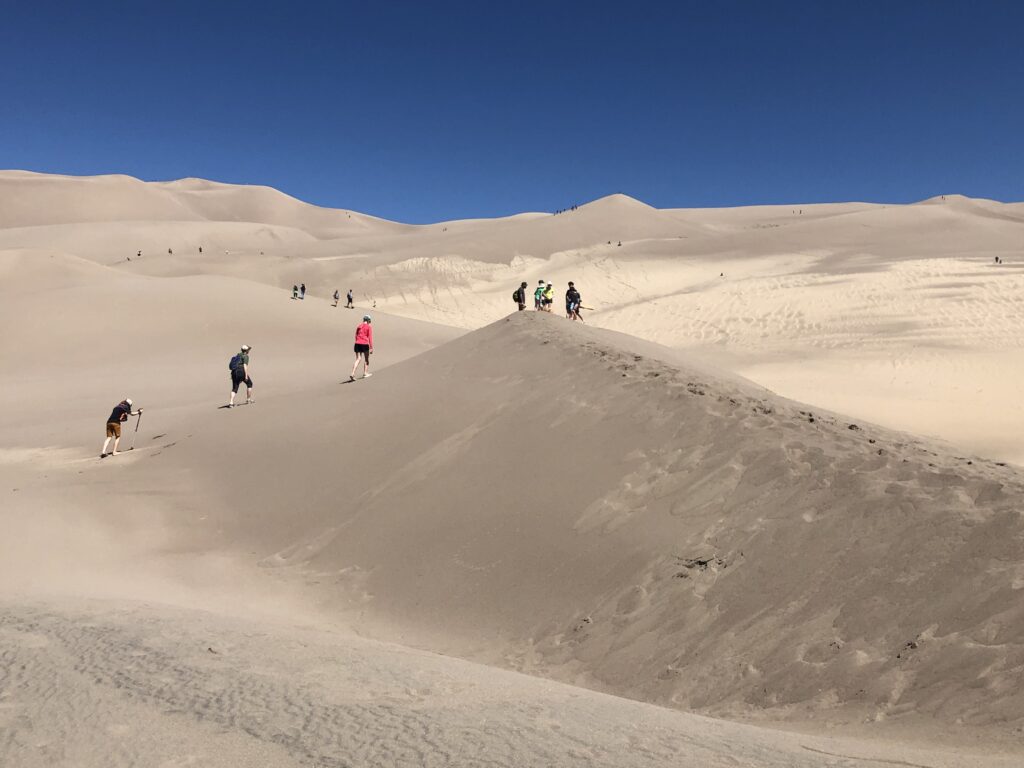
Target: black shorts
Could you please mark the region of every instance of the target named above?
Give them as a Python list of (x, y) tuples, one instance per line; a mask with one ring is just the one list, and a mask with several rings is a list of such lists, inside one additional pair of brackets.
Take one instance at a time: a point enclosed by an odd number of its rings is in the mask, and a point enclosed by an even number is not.
[(232, 372), (231, 376), (232, 382), (232, 392), (237, 393), (239, 386), (243, 383), (249, 388), (253, 388), (253, 383), (251, 378), (246, 378), (244, 372), (237, 372), (239, 373)]
[(355, 343), (354, 346), (354, 351), (357, 355), (362, 354), (367, 360), (369, 356), (370, 349), (368, 344), (363, 344)]

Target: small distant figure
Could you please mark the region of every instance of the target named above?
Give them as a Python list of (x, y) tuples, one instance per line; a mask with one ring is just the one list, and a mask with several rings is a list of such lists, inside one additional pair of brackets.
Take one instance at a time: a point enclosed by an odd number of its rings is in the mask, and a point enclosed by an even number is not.
[(203, 252), (202, 245), (198, 247), (198, 251), (201, 255)]
[(304, 300), (305, 295), (306, 291), (306, 288), (304, 283), (303, 282), (300, 286), (300, 299)]
[(350, 288), (347, 292), (347, 301), (346, 308), (354, 308), (353, 299), (353, 292)]
[(541, 311), (543, 308), (543, 296), (546, 284), (543, 279), (539, 281), (538, 287), (534, 290), (535, 307), (535, 311)]
[(340, 294), (337, 288), (334, 292), (333, 297), (333, 307), (337, 307), (340, 300)]
[(138, 251), (137, 252), (137, 258), (141, 258), (141, 250), (140, 250)]
[(372, 375), (369, 370), (370, 362), (370, 356), (373, 351), (372, 319), (370, 315), (364, 315), (362, 321), (356, 328), (354, 345), (355, 361), (348, 381), (355, 381), (357, 368), (362, 360), (363, 363), (363, 373), (362, 378), (367, 378)]
[(376, 303), (377, 305), (375, 298), (372, 303), (372, 307), (375, 308), (376, 308)]
[(294, 300), (298, 300), (299, 296), (299, 288), (297, 285), (293, 285), (293, 292), (292, 299)]
[(568, 289), (566, 293), (566, 312), (567, 318), (574, 321), (578, 320), (582, 322), (582, 318), (579, 313), (581, 305), (581, 296), (571, 280), (568, 284)]
[(617, 247), (621, 247), (622, 245), (621, 240), (617, 242)]
[(548, 282), (543, 294), (543, 307), (544, 311), (551, 312), (553, 303), (554, 293), (553, 283)]
[(518, 311), (523, 311), (526, 307), (526, 302), (527, 284), (525, 281), (514, 291), (513, 298), (518, 306)]
[(250, 363), (249, 355), (252, 348), (248, 345), (242, 345), (239, 352), (231, 358), (229, 363), (232, 385), (232, 391), (229, 399), (228, 408), (235, 407), (234, 399), (242, 382), (246, 385), (246, 405), (254, 402), (253, 395), (253, 382), (249, 371)]
[[(125, 399), (115, 406), (106, 423), (106, 438), (102, 448), (100, 458), (104, 458), (109, 455), (119, 455), (119, 443), (121, 436), (121, 424), (127, 420), (129, 416), (141, 415), (143, 410), (141, 406), (136, 412), (132, 410), (133, 403), (130, 397)], [(114, 441), (113, 450), (110, 454), (106, 451), (112, 438)]]
[(168, 254), (173, 254), (173, 252), (171, 248), (168, 248)]

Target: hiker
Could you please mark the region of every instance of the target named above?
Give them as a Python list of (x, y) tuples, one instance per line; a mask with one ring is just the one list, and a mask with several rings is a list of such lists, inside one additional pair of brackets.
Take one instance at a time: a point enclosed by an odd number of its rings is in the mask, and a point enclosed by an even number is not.
[(300, 299), (304, 300), (305, 295), (306, 291), (306, 288), (304, 283), (303, 282), (300, 286)]
[(298, 297), (299, 289), (297, 285), (293, 285), (293, 292), (292, 299), (297, 301)]
[[(132, 410), (133, 403), (130, 398), (126, 398), (115, 406), (106, 422), (106, 438), (99, 458), (119, 454), (118, 448), (121, 435), (121, 423), (126, 422), (129, 416), (141, 415), (143, 410), (141, 406), (136, 412)], [(107, 449), (111, 439), (114, 439), (113, 451), (108, 454)]]
[(198, 251), (201, 255), (203, 252), (202, 245), (198, 247)]
[(543, 294), (543, 307), (544, 311), (551, 312), (553, 303), (554, 291), (553, 284), (549, 282), (546, 287)]
[(354, 308), (353, 299), (353, 292), (350, 288), (347, 293), (347, 301), (346, 308)]
[(523, 311), (526, 307), (526, 303), (527, 283), (524, 281), (518, 289), (514, 292), (513, 297), (518, 306), (518, 311)]
[(332, 306), (337, 307), (340, 300), (340, 294), (338, 290), (336, 289), (333, 295), (334, 302)]
[(545, 282), (543, 279), (539, 281), (538, 287), (534, 290), (535, 308), (536, 311), (542, 311), (543, 305), (543, 296), (545, 288)]
[(373, 349), (372, 319), (370, 315), (364, 315), (362, 321), (356, 328), (354, 345), (355, 359), (349, 381), (355, 381), (355, 374), (361, 360), (364, 365), (362, 378), (367, 378), (372, 375), (369, 370), (370, 359)]
[(232, 390), (227, 408), (235, 408), (234, 399), (242, 382), (246, 385), (246, 405), (254, 402), (252, 395), (254, 386), (249, 371), (249, 354), (252, 348), (248, 345), (242, 345), (239, 353), (232, 357), (229, 366), (232, 384)]
[(566, 308), (567, 318), (571, 320), (578, 320), (582, 321), (579, 311), (581, 300), (581, 296), (571, 280), (568, 284), (568, 289), (566, 293)]

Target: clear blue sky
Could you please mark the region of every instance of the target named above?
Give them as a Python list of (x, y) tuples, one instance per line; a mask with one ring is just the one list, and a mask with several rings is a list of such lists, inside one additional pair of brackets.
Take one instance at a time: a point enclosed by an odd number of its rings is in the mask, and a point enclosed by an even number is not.
[(956, 192), (1005, 200), (1024, 200), (1024, 2), (995, 1), (643, 2), (276, 2), (223, 0), (158, 2), (0, 1), (0, 167), (75, 174), (126, 173), (150, 180), (196, 176), (231, 182), (269, 184), (307, 201), (414, 222), (554, 209), (620, 191), (660, 207), (859, 200), (899, 202)]

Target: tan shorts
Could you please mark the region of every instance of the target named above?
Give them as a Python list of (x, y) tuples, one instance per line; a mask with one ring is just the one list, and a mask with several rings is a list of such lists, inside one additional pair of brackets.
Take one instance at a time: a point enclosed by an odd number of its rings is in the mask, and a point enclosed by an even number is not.
[(106, 426), (106, 436), (108, 437), (121, 438), (121, 427), (120, 423), (112, 422), (108, 422)]

